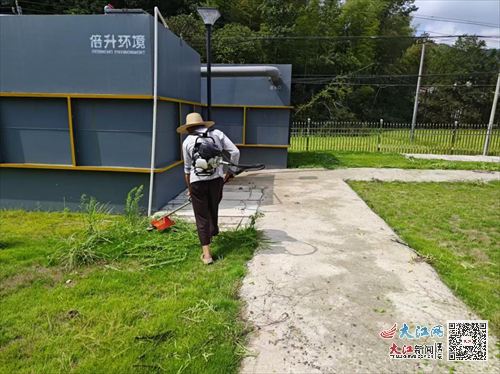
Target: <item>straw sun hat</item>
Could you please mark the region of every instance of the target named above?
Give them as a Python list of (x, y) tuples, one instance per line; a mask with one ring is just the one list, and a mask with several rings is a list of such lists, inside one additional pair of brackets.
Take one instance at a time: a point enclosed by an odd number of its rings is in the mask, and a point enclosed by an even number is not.
[(202, 117), (199, 113), (194, 112), (189, 114), (188, 114), (186, 118), (186, 123), (182, 126), (178, 127), (176, 131), (181, 134), (188, 134), (188, 129), (192, 127), (204, 126), (207, 128), (213, 127), (214, 123), (213, 121), (204, 121)]

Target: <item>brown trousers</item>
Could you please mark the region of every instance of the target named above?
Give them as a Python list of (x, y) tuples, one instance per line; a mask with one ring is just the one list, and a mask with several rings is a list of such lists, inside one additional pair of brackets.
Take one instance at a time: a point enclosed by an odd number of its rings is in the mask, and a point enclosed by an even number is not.
[(195, 182), (191, 184), (191, 198), (196, 221), (197, 229), (200, 242), (202, 246), (210, 244), (213, 237), (219, 234), (218, 221), (218, 214), (219, 204), (222, 198), (223, 188), (224, 183), (222, 178), (218, 178), (212, 180)]

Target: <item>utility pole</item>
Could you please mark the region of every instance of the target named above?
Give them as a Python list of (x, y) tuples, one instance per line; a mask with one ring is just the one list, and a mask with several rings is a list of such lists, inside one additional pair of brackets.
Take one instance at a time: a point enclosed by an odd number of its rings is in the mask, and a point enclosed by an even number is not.
[(423, 69), (424, 60), (425, 52), (425, 40), (422, 45), (421, 59), (420, 63), (419, 72), (416, 91), (414, 107), (412, 120), (411, 131), (411, 136), (410, 141), (413, 142), (414, 136), (414, 132), (416, 124), (417, 115), (419, 98), (420, 90), (421, 80)]
[(491, 135), (493, 125), (497, 106), (500, 89), (500, 74), (499, 72), (498, 76), (494, 98), (491, 112), (485, 142), (483, 152), (483, 156), (486, 156), (488, 151)]

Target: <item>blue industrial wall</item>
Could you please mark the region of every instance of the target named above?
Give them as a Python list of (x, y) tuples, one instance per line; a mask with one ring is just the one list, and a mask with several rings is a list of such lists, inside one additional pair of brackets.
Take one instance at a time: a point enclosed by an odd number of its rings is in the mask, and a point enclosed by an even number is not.
[[(130, 15), (42, 16), (2, 17), (0, 24), (1, 53), (0, 58), (0, 92), (64, 93), (121, 94), (150, 95), (152, 91), (152, 46), (151, 19), (150, 15)], [(133, 47), (133, 36), (144, 36), (144, 48)], [(92, 44), (91, 36), (100, 36), (100, 45), (98, 39)], [(116, 43), (103, 42), (107, 39)], [(121, 34), (122, 42), (117, 42)]]
[(131, 100), (126, 102), (116, 99), (72, 99), (73, 124), (77, 165), (88, 166), (117, 166), (146, 168), (150, 166), (152, 109), (152, 102), (148, 100)]
[[(123, 208), (127, 194), (132, 188), (143, 185), (145, 194), (141, 204), (147, 205), (152, 134), (153, 86), (153, 38), (154, 18), (146, 14), (117, 15), (1, 17), (0, 29), (0, 206), (49, 209), (76, 208), (83, 193), (109, 203), (119, 212)], [(213, 104), (218, 105), (233, 105), (237, 107), (213, 107), (215, 124), (240, 146), (242, 163), (262, 162), (273, 168), (286, 166), (286, 148), (266, 148), (275, 146), (284, 147), (288, 145), (289, 109), (282, 108), (289, 105), (291, 69), (290, 65), (275, 65), (281, 70), (282, 80), (276, 85), (267, 77), (245, 78), (213, 78)], [(196, 111), (206, 115), (206, 108), (195, 103), (203, 103), (206, 90), (200, 72), (200, 55), (165, 28), (159, 26), (159, 51), (157, 133), (155, 168), (160, 169), (155, 175), (153, 209), (158, 210), (185, 188), (181, 155), (181, 137), (174, 131), (191, 111)], [(253, 145), (265, 145), (258, 148), (244, 148)], [(259, 104), (274, 108), (256, 108)], [(242, 131), (246, 121), (245, 139)]]
[[(145, 193), (142, 204), (147, 204), (149, 180), (149, 173), (137, 172), (133, 168), (149, 169), (151, 157), (152, 123), (153, 102), (150, 98), (153, 94), (153, 52), (154, 18), (147, 14), (109, 15), (89, 16), (41, 16), (1, 17), (0, 29), (0, 163), (9, 165), (0, 168), (0, 206), (32, 208), (39, 205), (46, 209), (62, 208), (64, 199), (67, 208), (77, 207), (81, 194), (93, 195), (101, 201), (111, 203), (118, 211), (122, 208), (129, 190), (143, 184)], [(180, 137), (175, 131), (181, 122), (180, 109), (183, 117), (195, 108), (191, 105), (180, 104), (174, 100), (182, 100), (199, 103), (201, 99), (200, 84), (200, 56), (191, 48), (159, 23), (159, 76), (158, 95), (164, 98), (158, 101), (155, 168), (163, 169), (181, 160)], [(180, 192), (184, 185), (182, 166), (175, 167), (155, 174), (154, 209), (159, 209)], [(76, 168), (72, 170), (73, 165), (68, 111), (71, 109)], [(121, 167), (131, 172), (81, 170), (77, 167), (96, 168)], [(31, 164), (30, 168), (11, 168), (11, 164)], [(38, 169), (51, 166), (55, 168), (63, 166), (70, 170)], [(31, 95), (27, 97), (8, 97), (13, 93)]]
[(281, 169), (286, 168), (287, 162), (287, 149), (280, 148), (250, 147), (240, 147), (240, 163), (245, 164), (263, 163), (267, 169)]
[(0, 162), (8, 163), (72, 164), (71, 146), (68, 123), (67, 103), (66, 99), (56, 98), (27, 98), (1, 97), (0, 102), (0, 141), (1, 145)]
[[(281, 76), (279, 82), (274, 82), (268, 77), (212, 77), (212, 84), (212, 115), (216, 127), (226, 133), (235, 144), (239, 144), (242, 163), (265, 163), (267, 168), (286, 168), (286, 159), (287, 151), (285, 147), (289, 145), (290, 108), (285, 108), (290, 105), (291, 75), (292, 65), (269, 65), (279, 68)], [(206, 78), (202, 78), (202, 100), (206, 103)], [(251, 65), (213, 65), (217, 66), (253, 66)], [(246, 110), (246, 120), (244, 121), (244, 115)], [(243, 125), (245, 121), (246, 126), (244, 131)], [(243, 132), (245, 132), (245, 139), (243, 139)], [(261, 147), (250, 148), (257, 145)], [(272, 148), (280, 146), (284, 148)], [(240, 107), (230, 107), (232, 105)]]
[[(0, 203), (3, 208), (14, 209), (14, 208), (50, 210), (61, 210), (65, 208), (73, 210), (79, 210), (80, 199), (83, 194), (94, 197), (104, 203), (108, 203), (115, 213), (119, 213), (123, 211), (128, 192), (133, 188), (143, 185), (146, 193), (149, 187), (149, 174), (89, 171), (57, 170), (32, 169), (0, 168)], [(143, 199), (142, 203), (143, 209), (148, 202)]]
[(184, 174), (184, 169), (183, 165), (180, 165), (163, 173), (158, 173), (155, 175), (154, 188), (155, 192), (153, 204), (156, 211), (161, 209), (171, 200), (184, 190), (186, 189), (186, 184)]
[(246, 139), (246, 144), (252, 144), (275, 145), (288, 145), (289, 139), (288, 139), (290, 116), (290, 109), (273, 109), (247, 108)]
[(235, 144), (239, 144), (243, 143), (243, 108), (216, 108), (212, 108), (212, 119), (215, 123), (216, 128), (224, 132)]
[[(159, 45), (158, 58), (159, 62), (158, 79), (158, 95), (200, 103), (201, 97), (201, 82), (200, 57), (198, 53), (175, 35), (162, 27), (159, 33)], [(151, 18), (152, 26), (155, 21)]]

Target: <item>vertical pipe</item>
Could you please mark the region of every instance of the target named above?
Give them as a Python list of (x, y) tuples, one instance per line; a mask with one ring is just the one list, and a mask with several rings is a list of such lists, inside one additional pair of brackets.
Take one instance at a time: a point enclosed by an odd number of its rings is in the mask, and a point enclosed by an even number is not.
[(76, 161), (75, 148), (74, 139), (72, 111), (71, 102), (71, 98), (67, 97), (68, 116), (69, 126), (69, 130), (71, 146), (72, 160), (72, 165), (76, 167)]
[(158, 68), (158, 13), (159, 11), (157, 7), (155, 7), (154, 12), (154, 74), (153, 83), (154, 81), (153, 90), (153, 111), (152, 134), (151, 159), (150, 172), (150, 184), (149, 188), (148, 211), (148, 216), (151, 216), (152, 212), (152, 208), (154, 185), (155, 154), (156, 138), (157, 109), (157, 90)]
[(211, 96), (211, 25), (206, 25), (207, 51), (206, 50), (207, 56), (207, 74), (206, 78), (207, 88), (207, 121), (212, 121), (212, 114), (211, 107), (212, 103)]
[(483, 156), (486, 156), (488, 151), (490, 141), (495, 114), (497, 106), (500, 88), (500, 73), (499, 73), (497, 81), (495, 93), (491, 112), (487, 131), (484, 147), (483, 152)]
[(416, 124), (417, 113), (418, 109), (418, 105), (420, 89), (423, 67), (425, 52), (425, 41), (422, 45), (421, 59), (420, 63), (419, 72), (416, 91), (414, 107), (412, 120), (411, 133), (410, 141), (413, 142), (415, 126)]

